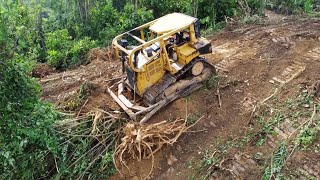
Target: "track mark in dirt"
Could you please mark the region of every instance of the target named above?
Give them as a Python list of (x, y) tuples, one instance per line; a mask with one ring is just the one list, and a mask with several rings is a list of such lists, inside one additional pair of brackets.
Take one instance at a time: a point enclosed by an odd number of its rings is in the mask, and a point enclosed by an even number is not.
[(277, 143), (275, 138), (268, 134), (267, 136), (266, 134), (267, 140), (267, 144), (272, 148), (276, 148), (277, 147)]
[(252, 156), (246, 155), (235, 154), (233, 159), (234, 159), (229, 167), (238, 178), (240, 177), (240, 178), (245, 176), (245, 173), (249, 172), (258, 168), (258, 166), (256, 162), (250, 157)]
[(240, 42), (235, 42), (237, 43), (232, 45), (228, 43), (215, 47), (213, 47), (212, 53), (210, 57), (207, 59), (215, 59), (213, 60), (219, 63), (215, 63), (215, 67), (219, 70), (226, 72), (230, 71), (230, 70), (236, 66), (237, 60), (239, 60), (247, 55), (242, 52), (238, 52), (240, 47), (242, 46)]
[(292, 46), (296, 44), (292, 41), (291, 42), (291, 38), (289, 37), (279, 37), (277, 38), (272, 38), (272, 41), (276, 43), (279, 43), (283, 46), (287, 48), (291, 47)]
[(219, 63), (215, 65), (216, 69), (221, 70), (226, 72), (230, 71), (231, 67), (232, 68), (235, 61), (235, 59), (231, 60), (225, 60), (225, 59), (219, 62)]
[(231, 57), (235, 54), (238, 52), (236, 51), (240, 48), (234, 46), (229, 43), (224, 43), (224, 44), (217, 46), (213, 45), (212, 52), (211, 54), (215, 56), (220, 59), (225, 59)]
[(304, 64), (297, 62), (295, 62), (295, 63), (291, 65), (284, 69), (284, 71), (279, 76), (273, 77), (273, 81), (274, 80), (280, 83), (285, 84), (289, 82), (295, 78), (299, 75), (305, 70), (306, 66)]
[(307, 60), (309, 60), (320, 61), (320, 47), (317, 47), (309, 51), (308, 52), (306, 55)]
[[(303, 180), (306, 179), (310, 179), (319, 180), (320, 178), (320, 163), (318, 160), (320, 157), (320, 155), (310, 154), (314, 157), (312, 158), (311, 159), (309, 154), (308, 156), (304, 153), (302, 153), (298, 152), (298, 153), (294, 155), (290, 161), (288, 163), (288, 167), (289, 165), (290, 169), (295, 169), (290, 171), (286, 173), (290, 175), (288, 176), (293, 179), (299, 179)], [(299, 164), (299, 166), (295, 165), (298, 164)]]
[(280, 124), (280, 128), (284, 130), (285, 134), (286, 134), (290, 136), (295, 130), (294, 126), (293, 128), (293, 123), (289, 120), (291, 119), (286, 118), (282, 124)]
[(303, 173), (303, 175), (307, 175), (307, 177), (313, 176), (319, 179), (320, 177), (319, 175), (320, 171), (319, 172), (320, 166), (318, 165), (309, 166), (305, 164), (302, 168), (298, 168), (298, 172), (299, 171)]
[[(312, 163), (312, 160), (307, 156), (311, 155), (307, 152), (297, 152), (291, 157), (286, 166), (290, 168), (288, 169), (290, 170), (294, 169), (294, 172), (290, 172), (286, 173), (292, 178), (297, 179), (320, 179), (320, 161), (319, 163), (316, 159), (316, 163)], [(307, 119), (303, 118), (299, 118), (298, 121), (292, 121), (288, 118), (287, 118), (280, 123), (278, 127), (274, 127), (273, 129), (276, 134), (275, 136), (269, 135), (268, 133), (267, 137), (267, 141), (266, 142), (269, 147), (273, 148), (277, 148), (279, 143), (280, 142), (284, 142), (288, 140), (288, 138), (290, 138), (296, 133), (296, 127), (298, 127), (303, 124), (304, 124)], [(290, 146), (288, 148), (288, 152), (291, 152), (294, 148)], [(320, 155), (315, 155), (319, 158), (320, 158)]]

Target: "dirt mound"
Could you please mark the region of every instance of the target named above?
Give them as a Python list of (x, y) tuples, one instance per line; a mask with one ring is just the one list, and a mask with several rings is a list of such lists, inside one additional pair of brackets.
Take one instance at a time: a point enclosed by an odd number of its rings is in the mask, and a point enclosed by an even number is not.
[(33, 69), (32, 73), (32, 77), (40, 78), (44, 78), (46, 76), (50, 75), (55, 72), (55, 70), (47, 64), (45, 63), (38, 63), (34, 69)]
[(91, 49), (91, 51), (89, 53), (89, 58), (90, 60), (99, 59), (97, 60), (112, 61), (114, 58), (115, 60), (115, 53), (113, 49), (111, 48), (113, 47), (109, 47), (105, 48), (102, 48), (104, 49), (98, 48)]

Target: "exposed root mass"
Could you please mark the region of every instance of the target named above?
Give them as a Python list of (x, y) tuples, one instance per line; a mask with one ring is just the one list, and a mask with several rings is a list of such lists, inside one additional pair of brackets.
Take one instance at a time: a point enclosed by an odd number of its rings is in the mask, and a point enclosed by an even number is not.
[(147, 159), (152, 158), (152, 165), (149, 173), (147, 176), (148, 178), (152, 172), (154, 164), (154, 154), (158, 151), (165, 145), (173, 145), (181, 135), (183, 133), (187, 131), (191, 127), (197, 123), (201, 118), (197, 122), (190, 126), (187, 126), (187, 121), (183, 119), (176, 119), (175, 121), (171, 122), (164, 121), (154, 124), (145, 125), (131, 122), (126, 125), (123, 129), (124, 136), (121, 140), (121, 143), (117, 147), (113, 155), (114, 163), (117, 169), (120, 173), (123, 172), (123, 167), (130, 171), (129, 167), (127, 166), (126, 159), (129, 158), (140, 161), (143, 159)]

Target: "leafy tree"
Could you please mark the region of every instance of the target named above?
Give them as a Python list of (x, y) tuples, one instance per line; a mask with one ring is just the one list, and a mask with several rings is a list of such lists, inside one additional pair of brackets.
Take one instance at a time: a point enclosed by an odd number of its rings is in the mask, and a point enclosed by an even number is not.
[[(13, 57), (14, 53), (18, 53), (27, 56), (32, 59), (35, 59), (38, 55), (40, 50), (38, 44), (37, 21), (37, 16), (40, 10), (39, 6), (31, 2), (27, 5), (22, 3), (19, 1), (0, 1), (0, 18), (1, 22), (0, 35), (0, 42), (1, 46), (0, 48), (4, 57)], [(34, 8), (30, 8), (31, 5)]]
[(0, 171), (0, 179), (17, 179), (21, 178), (26, 179), (33, 179), (43, 177), (49, 172), (50, 162), (46, 162), (49, 155), (55, 155), (57, 152), (57, 140), (58, 140), (53, 131), (52, 124), (59, 116), (50, 105), (39, 101), (40, 86), (32, 79), (27, 75), (31, 69), (30, 64), (25, 61), (22, 57), (18, 57), (14, 60), (1, 60), (0, 69), (0, 97), (1, 95), (0, 112), (1, 119), (0, 124), (0, 142), (1, 146), (0, 153), (0, 160), (1, 164)]
[(68, 67), (87, 61), (86, 54), (89, 50), (95, 46), (95, 42), (91, 41), (89, 37), (84, 37), (83, 39), (77, 40), (72, 40), (72, 38), (69, 34), (67, 29), (61, 29), (63, 30), (59, 30), (45, 34), (47, 35), (46, 42), (48, 51), (47, 52), (47, 60), (50, 65), (58, 69), (65, 69)]
[[(176, 12), (187, 12), (188, 9), (191, 9), (192, 4), (191, 0), (182, 0), (178, 1), (174, 0), (160, 0), (162, 1), (154, 0), (141, 0), (140, 2), (140, 6), (145, 7), (148, 9), (154, 10), (153, 11), (155, 17), (160, 17), (169, 13)], [(191, 13), (190, 11), (189, 13)]]
[(320, 1), (316, 0), (281, 0), (283, 1), (277, 0), (268, 0), (267, 2), (267, 6), (272, 9), (276, 10), (278, 12), (289, 14), (296, 13), (294, 14), (305, 13), (311, 13), (314, 11), (319, 11), (318, 6), (319, 8), (320, 2)]
[(121, 12), (114, 8), (111, 2), (107, 1), (101, 9), (92, 9), (91, 27), (94, 32), (100, 32), (92, 35), (93, 38), (97, 38), (98, 41), (100, 41), (100, 44), (110, 44), (113, 38), (119, 34), (132, 28), (147, 22), (153, 19), (153, 15), (151, 10), (147, 10), (145, 7), (137, 8), (133, 4), (128, 3), (124, 6)]

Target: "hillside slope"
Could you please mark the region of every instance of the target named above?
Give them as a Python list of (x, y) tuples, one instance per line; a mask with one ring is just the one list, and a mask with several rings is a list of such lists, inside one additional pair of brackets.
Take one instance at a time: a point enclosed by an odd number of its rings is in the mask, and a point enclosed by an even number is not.
[[(249, 25), (232, 31), (226, 30), (210, 36), (213, 46), (213, 52), (205, 57), (218, 68), (219, 86), (213, 89), (204, 88), (185, 98), (177, 100), (162, 110), (151, 119), (150, 123), (180, 117), (190, 113), (189, 117), (196, 118), (204, 115), (203, 119), (194, 127), (190, 133), (184, 134), (173, 147), (167, 147), (157, 154), (155, 158), (155, 168), (151, 179), (197, 179), (201, 177), (212, 179), (260, 179), (264, 174), (268, 174), (267, 167), (274, 163), (275, 154), (285, 146), (285, 157), (290, 157), (280, 173), (287, 178), (320, 179), (320, 164), (316, 159), (320, 159), (319, 134), (315, 135), (310, 146), (303, 150), (299, 147), (294, 147), (294, 140), (306, 121), (312, 119), (310, 128), (314, 126), (319, 126), (319, 102), (304, 95), (310, 92), (308, 87), (320, 79), (320, 23), (319, 19), (301, 18), (290, 18), (280, 17), (276, 20), (254, 25)], [(43, 87), (42, 98), (52, 102), (62, 109), (86, 112), (96, 107), (121, 110), (106, 93), (106, 80), (121, 76), (120, 62), (116, 60), (103, 60), (104, 52), (96, 53), (91, 63), (73, 70), (51, 74), (39, 80)], [(136, 179), (144, 177), (148, 173), (150, 166), (150, 159), (142, 162), (130, 162), (131, 174), (123, 177), (117, 174), (111, 179), (128, 178)], [(92, 89), (78, 107), (71, 107), (70, 102), (85, 82), (94, 84)], [(275, 177), (278, 173), (274, 171), (270, 173)]]

